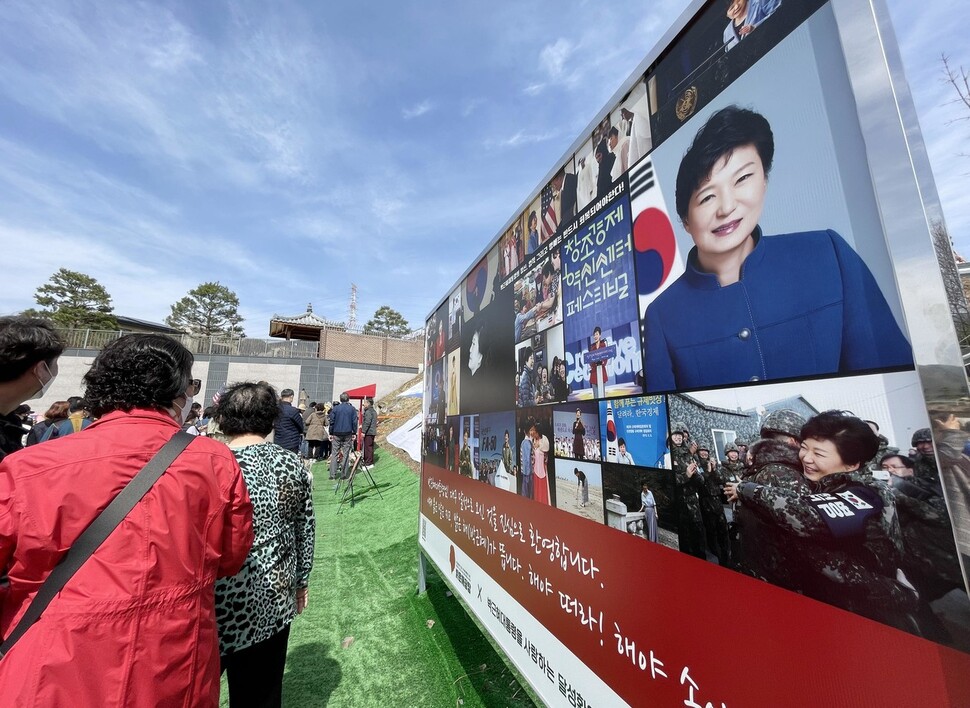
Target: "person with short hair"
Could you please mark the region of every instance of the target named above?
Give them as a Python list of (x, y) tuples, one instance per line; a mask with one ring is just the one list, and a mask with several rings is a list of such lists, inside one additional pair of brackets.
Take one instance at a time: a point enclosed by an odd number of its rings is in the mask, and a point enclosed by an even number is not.
[(311, 459), (318, 460), (323, 459), (324, 455), (325, 441), (328, 441), (329, 437), (327, 428), (328, 420), (325, 404), (321, 402), (313, 405), (310, 414), (305, 418), (306, 426), (306, 437), (308, 444), (308, 455)]
[(293, 389), (285, 388), (280, 393), (279, 414), (274, 425), (274, 442), (284, 448), (293, 452), (299, 453), (305, 428), (304, 420), (300, 411), (291, 404), (295, 395)]
[(377, 433), (378, 419), (377, 412), (374, 407), (373, 397), (366, 397), (363, 403), (364, 407), (361, 431), (363, 438), (362, 451), (363, 455), (362, 464), (367, 468), (374, 466), (374, 441)]
[(273, 387), (257, 383), (240, 383), (230, 386), (221, 398), (216, 413), (222, 432), (229, 436), (229, 447), (239, 464), (254, 506), (254, 546), (239, 573), (216, 582), (216, 618), (219, 629), (221, 664), (227, 673), (230, 706), (280, 707), (282, 702), (282, 684), (291, 622), (307, 607), (309, 577), (312, 569), (315, 532), (315, 520), (309, 478), (296, 454), (266, 440), (278, 416), (279, 406)]
[[(809, 419), (801, 429), (799, 457), (806, 486), (805, 490), (747, 481), (724, 487), (729, 498), (738, 497), (745, 514), (751, 512), (770, 526), (778, 526), (782, 552), (778, 557), (782, 567), (789, 566), (786, 574), (798, 582), (793, 588), (814, 599), (820, 600), (909, 632), (921, 634), (914, 618), (918, 602), (917, 595), (899, 581), (904, 542), (894, 499), (886, 485), (859, 474), (860, 468), (872, 458), (879, 445), (878, 437), (863, 420), (841, 411), (826, 411)], [(860, 569), (874, 578), (860, 586), (854, 579)], [(828, 554), (830, 562), (823, 565), (811, 559)]]
[(67, 420), (58, 425), (58, 436), (64, 436), (79, 432), (87, 427), (92, 423), (87, 408), (87, 403), (82, 396), (72, 396), (68, 398), (69, 407), (69, 414)]
[[(349, 394), (344, 392), (340, 394), (340, 401), (334, 405), (329, 414), (330, 434), (332, 445), (331, 457), (329, 469), (329, 476), (331, 480), (346, 478), (349, 464), (350, 455), (353, 449), (358, 427), (358, 412), (349, 402)], [(340, 471), (339, 478), (337, 473), (338, 459), (340, 463)]]
[(775, 149), (771, 127), (763, 115), (732, 105), (715, 112), (700, 129), (681, 161), (676, 181), (675, 205), (683, 227), (694, 241), (684, 272), (647, 307), (644, 328), (644, 365), (646, 393), (654, 393), (754, 381), (912, 366), (912, 350), (868, 266), (840, 235), (829, 229), (765, 237), (760, 226)]
[[(238, 573), (253, 543), (252, 508), (238, 463), (226, 446), (204, 438), (195, 438), (50, 603), (43, 615), (0, 661), (0, 695), (5, 706), (96, 706), (103, 708), (150, 706), (218, 706), (219, 697), (218, 643), (213, 593), (216, 579)], [(110, 342), (98, 355), (84, 378), (85, 396), (98, 420), (82, 433), (26, 449), (0, 461), (0, 574), (8, 580), (0, 597), (0, 636), (9, 636), (44, 581), (80, 535), (119, 492), (179, 430), (187, 403), (194, 356), (176, 340), (159, 334), (131, 334)]]
[(617, 441), (618, 449), (616, 462), (619, 464), (630, 465), (634, 465), (635, 463), (631, 455), (627, 450), (627, 445), (625, 440), (623, 437), (619, 437)]
[(23, 447), (23, 431), (21, 419), (12, 412), (26, 400), (43, 397), (58, 373), (57, 361), (64, 349), (64, 343), (49, 320), (20, 315), (0, 317), (0, 460)]
[(68, 401), (54, 401), (45, 413), (42, 421), (33, 426), (27, 436), (25, 446), (31, 446), (60, 436), (59, 426), (68, 419), (70, 405)]

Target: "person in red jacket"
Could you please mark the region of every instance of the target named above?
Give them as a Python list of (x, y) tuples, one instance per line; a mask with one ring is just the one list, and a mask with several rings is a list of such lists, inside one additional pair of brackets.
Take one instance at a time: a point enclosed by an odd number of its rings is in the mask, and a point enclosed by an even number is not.
[[(214, 607), (214, 580), (238, 573), (253, 541), (252, 506), (235, 457), (223, 443), (197, 436), (65, 586), (42, 615), (0, 661), (0, 701), (5, 706), (54, 706), (147, 708), (157, 706), (217, 706), (219, 698), (219, 656)], [(193, 357), (178, 341), (161, 335), (137, 334), (118, 339), (101, 352), (84, 378), (90, 410), (98, 419), (81, 435), (71, 435), (9, 455), (0, 464), (0, 574), (9, 580), (0, 590), (0, 635), (5, 636), (14, 628), (44, 580), (82, 532), (129, 481), (179, 429), (187, 409)]]

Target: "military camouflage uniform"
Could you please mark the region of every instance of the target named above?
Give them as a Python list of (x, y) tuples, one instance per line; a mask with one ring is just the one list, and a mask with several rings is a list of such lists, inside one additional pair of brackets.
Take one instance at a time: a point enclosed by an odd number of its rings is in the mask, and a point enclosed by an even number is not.
[[(750, 513), (781, 531), (774, 549), (780, 556), (769, 560), (781, 574), (779, 579), (808, 596), (915, 634), (921, 634), (915, 615), (918, 603), (916, 595), (896, 580), (896, 570), (900, 567), (903, 550), (902, 534), (891, 492), (883, 483), (864, 480), (858, 473), (840, 473), (826, 476), (817, 482), (804, 481), (808, 492), (789, 487), (743, 482), (738, 489), (746, 513)], [(846, 492), (865, 504), (869, 499), (868, 514), (861, 527), (849, 533), (844, 530), (837, 532), (826, 522), (821, 511), (810, 503), (811, 495), (833, 495)]]
[(720, 565), (730, 567), (732, 566), (727, 520), (724, 511), (723, 481), (718, 471), (716, 461), (712, 458), (702, 459), (699, 454), (701, 450), (710, 451), (706, 447), (698, 445), (699, 472), (703, 473), (703, 483), (697, 490), (708, 550), (717, 556)]
[(963, 581), (958, 562), (951, 521), (938, 486), (927, 480), (912, 477), (908, 478), (893, 478), (892, 490), (896, 504), (903, 536), (904, 548), (902, 567), (906, 575), (924, 599), (931, 602), (953, 589), (963, 587)]
[(510, 444), (504, 444), (503, 442), (502, 458), (506, 473), (511, 476), (513, 473), (513, 452)]
[(459, 459), (458, 470), (460, 475), (468, 477), (472, 477), (472, 464), (470, 447), (466, 444), (462, 448), (459, 455)]
[[(691, 463), (696, 461), (694, 455), (690, 452), (688, 442), (685, 438), (680, 445), (674, 445), (671, 441), (671, 461), (675, 479), (679, 545), (681, 551), (706, 560), (704, 549), (704, 531), (698, 495), (698, 489), (703, 486), (703, 477), (696, 473), (689, 478), (687, 474), (687, 469)], [(672, 434), (683, 429), (682, 424), (674, 423), (671, 428)]]
[[(937, 466), (935, 457), (932, 453), (928, 455), (918, 452), (913, 457), (915, 478), (926, 479), (939, 483), (939, 471)], [(929, 428), (923, 428), (916, 431), (912, 437), (911, 444), (915, 448), (919, 442), (933, 442)]]

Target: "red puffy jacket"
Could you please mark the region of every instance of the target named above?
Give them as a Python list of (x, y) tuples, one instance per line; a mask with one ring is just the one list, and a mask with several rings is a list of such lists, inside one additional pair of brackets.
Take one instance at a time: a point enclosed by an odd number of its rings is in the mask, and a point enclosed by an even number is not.
[[(219, 696), (219, 661), (213, 590), (216, 577), (237, 574), (252, 545), (252, 507), (235, 457), (225, 445), (202, 437), (195, 439), (49, 605), (44, 614), (0, 662), (0, 702), (4, 706), (139, 707), (217, 705)], [(7, 575), (10, 584), (0, 590), (0, 636), (10, 633), (48, 573), (92, 520), (180, 427), (169, 416), (157, 411), (112, 412), (83, 431), (8, 455), (0, 464), (0, 576)]]

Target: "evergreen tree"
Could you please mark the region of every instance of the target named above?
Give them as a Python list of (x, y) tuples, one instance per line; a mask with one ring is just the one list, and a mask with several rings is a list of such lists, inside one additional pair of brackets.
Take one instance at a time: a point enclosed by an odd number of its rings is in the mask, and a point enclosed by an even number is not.
[(56, 326), (68, 329), (85, 329), (118, 330), (117, 322), (112, 313), (111, 297), (103, 286), (91, 276), (61, 267), (48, 281), (36, 289), (35, 300), (44, 310), (27, 310), (24, 314), (46, 317), (50, 318)]
[(208, 336), (217, 335), (238, 336), (244, 334), (240, 325), (242, 318), (238, 312), (239, 302), (237, 295), (227, 287), (217, 282), (208, 282), (201, 284), (171, 306), (171, 314), (164, 320), (168, 325), (195, 335)]
[(410, 331), (410, 326), (404, 317), (398, 312), (390, 307), (385, 305), (380, 307), (366, 324), (363, 329), (364, 333), (369, 334), (399, 336), (407, 335)]

